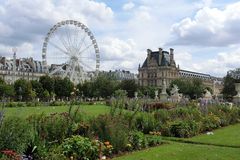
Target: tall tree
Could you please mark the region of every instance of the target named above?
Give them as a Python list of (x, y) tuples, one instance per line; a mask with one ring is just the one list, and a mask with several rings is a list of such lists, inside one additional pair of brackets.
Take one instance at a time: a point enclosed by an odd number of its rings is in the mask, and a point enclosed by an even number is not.
[(74, 85), (70, 80), (69, 78), (65, 78), (63, 79), (59, 78), (55, 78), (55, 88), (54, 86), (56, 96), (60, 98), (66, 97), (70, 97), (71, 96), (71, 92), (73, 92), (74, 86)]
[(94, 97), (102, 97), (106, 98), (111, 96), (115, 93), (114, 92), (118, 86), (118, 82), (114, 79), (108, 76), (100, 75), (102, 76), (98, 76), (93, 82), (93, 93)]
[(19, 79), (15, 81), (14, 86), (15, 91), (16, 95), (21, 101), (21, 99), (24, 100), (29, 100), (31, 97), (32, 87), (30, 82), (24, 79)]
[(197, 78), (191, 80), (182, 78), (178, 78), (180, 79), (175, 79), (175, 80), (171, 82), (170, 87), (168, 90), (172, 90), (171, 89), (174, 84), (178, 86), (179, 90), (179, 92), (184, 94), (185, 95), (191, 96), (189, 97), (192, 99), (194, 99), (200, 97), (203, 93), (205, 88), (206, 88), (203, 83), (201, 79), (197, 79)]
[(30, 82), (32, 86), (33, 91), (35, 91), (37, 97), (39, 98), (43, 98), (43, 94), (44, 90), (41, 83), (40, 82), (36, 80), (34, 80), (30, 81)]
[(235, 85), (234, 87), (235, 80), (232, 76), (228, 75), (227, 74), (224, 78), (224, 86), (222, 92), (224, 99), (231, 100), (232, 100), (233, 96), (237, 94), (236, 90), (235, 89)]
[(138, 90), (138, 86), (135, 81), (136, 80), (123, 80), (120, 84), (120, 89), (127, 91), (127, 96), (130, 97), (134, 97), (134, 93)]
[(0, 97), (13, 97), (15, 93), (14, 91), (14, 87), (11, 85), (5, 84), (7, 83), (1, 83), (0, 81)]
[(47, 75), (45, 76), (41, 76), (39, 80), (39, 81), (42, 85), (43, 89), (48, 91), (50, 95), (53, 91), (54, 93), (54, 79), (50, 77)]

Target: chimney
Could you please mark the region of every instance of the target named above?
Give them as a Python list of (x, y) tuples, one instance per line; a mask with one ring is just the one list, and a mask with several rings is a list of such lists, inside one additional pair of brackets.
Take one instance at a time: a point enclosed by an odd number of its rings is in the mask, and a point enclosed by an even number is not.
[(159, 52), (161, 55), (162, 51), (162, 48), (159, 48)]
[(173, 62), (174, 60), (174, 49), (170, 48), (170, 62)]
[(173, 54), (174, 50), (173, 48), (170, 48), (170, 54)]
[(150, 49), (147, 49), (147, 61), (149, 62), (150, 61), (150, 57), (152, 52)]
[(159, 54), (158, 65), (161, 66), (161, 64), (163, 55), (162, 51), (164, 50), (161, 48), (159, 48)]

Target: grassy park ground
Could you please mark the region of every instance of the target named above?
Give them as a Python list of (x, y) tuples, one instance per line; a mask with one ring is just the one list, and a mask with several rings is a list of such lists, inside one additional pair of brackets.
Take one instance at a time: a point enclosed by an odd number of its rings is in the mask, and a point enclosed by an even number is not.
[[(213, 131), (213, 135), (202, 134), (191, 138), (181, 138), (163, 137), (165, 144), (156, 147), (152, 147), (147, 149), (126, 154), (119, 157), (114, 158), (114, 160), (170, 160), (240, 160), (240, 124), (237, 124), (226, 127), (223, 127), (219, 129)], [(56, 113), (67, 112), (70, 106), (40, 106), (38, 107), (23, 107), (5, 108), (4, 112), (6, 117), (11, 116), (27, 117), (32, 114), (39, 114), (43, 113), (47, 114)], [(80, 105), (80, 110), (87, 115), (91, 116), (95, 116), (101, 114), (108, 113), (110, 108), (105, 105), (99, 104), (94, 105)], [(78, 108), (75, 105), (74, 108)]]
[[(158, 160), (162, 159), (167, 160), (240, 160), (240, 124), (234, 125), (218, 129), (213, 131), (213, 135), (208, 135), (204, 134), (190, 138), (180, 139), (182, 138), (175, 138), (173, 139), (179, 141), (172, 141), (173, 138), (169, 138), (164, 138), (167, 144), (162, 145), (157, 147), (150, 148), (142, 151), (134, 152), (114, 159), (117, 160)], [(191, 141), (193, 143), (187, 143)]]
[(185, 139), (193, 142), (197, 142), (209, 144), (218, 145), (238, 147), (240, 148), (240, 124), (235, 124), (237, 125), (233, 125), (226, 127), (224, 127), (220, 129), (213, 131), (214, 134), (212, 135), (208, 135), (204, 134), (197, 136), (196, 136), (192, 138), (187, 139)]
[[(4, 112), (5, 116), (12, 116), (27, 117), (30, 115), (35, 114), (39, 114), (43, 113), (47, 114), (56, 113), (68, 112), (69, 106), (40, 106), (36, 107), (19, 107), (9, 108), (5, 108)], [(99, 104), (95, 104), (97, 105), (80, 105), (80, 110), (90, 116), (95, 116), (99, 114), (103, 114), (109, 111), (109, 107), (108, 107), (105, 105)], [(77, 108), (77, 106), (74, 106), (74, 108)]]
[(233, 148), (223, 147), (204, 145), (189, 144), (183, 143), (173, 142), (169, 142), (169, 144), (165, 144), (158, 147), (155, 147), (151, 148), (141, 151), (131, 153), (131, 154), (116, 158), (113, 160), (239, 160), (240, 158), (240, 148)]

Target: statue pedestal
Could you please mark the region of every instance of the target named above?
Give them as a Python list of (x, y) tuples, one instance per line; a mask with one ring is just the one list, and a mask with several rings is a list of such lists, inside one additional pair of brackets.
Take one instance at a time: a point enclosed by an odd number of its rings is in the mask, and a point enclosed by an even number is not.
[(160, 96), (160, 102), (167, 102), (167, 97), (168, 97), (167, 93), (161, 93)]
[(175, 94), (171, 96), (171, 99), (173, 103), (175, 103), (180, 102), (180, 98), (179, 94)]
[(233, 97), (233, 102), (238, 105), (240, 105), (240, 83), (235, 83), (235, 90), (237, 91), (237, 95)]
[(238, 95), (236, 96), (234, 96), (233, 99), (233, 103), (239, 105), (240, 105), (240, 96)]

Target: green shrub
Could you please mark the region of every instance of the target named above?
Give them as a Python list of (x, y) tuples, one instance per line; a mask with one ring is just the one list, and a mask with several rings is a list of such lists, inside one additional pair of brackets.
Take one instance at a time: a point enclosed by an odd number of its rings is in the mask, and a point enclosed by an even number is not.
[(139, 150), (147, 147), (148, 146), (146, 137), (145, 136), (142, 132), (136, 131), (134, 131), (130, 133), (129, 137), (129, 141), (131, 145), (132, 145), (134, 149)]
[(159, 136), (155, 135), (151, 135), (146, 137), (147, 139), (147, 141), (148, 145), (152, 147), (153, 146), (154, 146), (158, 145), (162, 143), (162, 138)]
[(64, 155), (68, 157), (68, 158), (73, 157), (73, 159), (84, 160), (97, 160), (98, 158), (98, 143), (96, 142), (92, 142), (89, 138), (85, 138), (81, 136), (73, 136), (70, 138), (65, 139), (63, 143), (61, 145), (62, 151)]
[(26, 102), (26, 106), (29, 107), (33, 107), (40, 106), (42, 104), (40, 102), (34, 101), (28, 101), (30, 102)]
[(154, 117), (158, 122), (165, 123), (170, 120), (170, 115), (168, 110), (159, 110), (154, 113)]
[(155, 119), (153, 114), (147, 113), (142, 113), (138, 114), (135, 118), (135, 125), (137, 129), (137, 130), (141, 131), (146, 134), (147, 134), (151, 131), (159, 130), (160, 126), (159, 122)]
[(33, 136), (33, 131), (31, 127), (26, 121), (26, 120), (16, 117), (9, 117), (5, 119), (4, 119), (2, 124), (0, 127), (0, 150), (4, 150), (9, 149), (13, 150), (19, 153), (23, 153), (27, 147), (28, 143), (32, 140)]
[(90, 132), (89, 134), (90, 130), (90, 125), (86, 122), (82, 122), (78, 123), (74, 123), (72, 128), (73, 134), (77, 135), (88, 136), (89, 136)]
[(46, 140), (46, 142), (51, 142), (53, 141), (60, 142), (68, 136), (71, 132), (72, 122), (70, 118), (68, 113), (64, 112), (65, 113), (53, 113), (48, 116), (42, 115), (33, 115), (28, 118), (29, 122), (32, 123), (37, 134), (42, 140)]
[(36, 160), (34, 159), (39, 160), (37, 159), (42, 160), (69, 160), (69, 158), (64, 155), (63, 150), (61, 144), (60, 145), (58, 144), (56, 145), (54, 145), (48, 148), (47, 148), (46, 152), (42, 155), (37, 157), (35, 156), (31, 159)]
[(17, 105), (17, 107), (26, 107), (26, 103), (24, 102), (18, 102)]
[(171, 136), (171, 122), (167, 122), (163, 124), (162, 124), (160, 129), (161, 133), (161, 135), (166, 136)]
[(49, 106), (62, 106), (66, 105), (66, 103), (61, 101), (53, 101), (49, 103)]
[(202, 126), (201, 130), (204, 131), (212, 131), (212, 130), (217, 128), (220, 127), (221, 121), (219, 117), (211, 113), (209, 114), (205, 117), (204, 118), (202, 122)]
[(177, 137), (191, 137), (198, 134), (199, 132), (199, 124), (194, 121), (177, 121), (173, 123), (170, 127), (170, 131), (172, 136)]
[(202, 118), (201, 113), (199, 109), (195, 107), (187, 106), (189, 107), (178, 107), (174, 110), (170, 111), (170, 114), (171, 120), (179, 119), (186, 120), (191, 120), (200, 121)]
[(121, 114), (113, 117), (109, 115), (99, 115), (96, 119), (92, 120), (90, 126), (94, 136), (96, 136), (102, 141), (109, 141), (112, 145), (114, 149), (113, 151), (116, 153), (124, 150), (126, 145), (128, 141), (128, 134), (129, 130), (128, 127), (128, 123)]
[(17, 103), (15, 102), (9, 102), (5, 104), (5, 107), (17, 107)]

